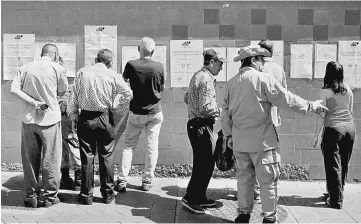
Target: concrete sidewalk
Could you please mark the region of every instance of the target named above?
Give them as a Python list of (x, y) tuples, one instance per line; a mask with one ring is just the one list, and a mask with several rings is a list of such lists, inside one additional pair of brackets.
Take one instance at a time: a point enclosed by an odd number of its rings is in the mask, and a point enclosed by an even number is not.
[[(42, 208), (34, 209), (24, 207), (23, 202), (25, 195), (23, 191), (23, 173), (7, 172), (2, 172), (1, 177), (2, 182), (1, 203), (1, 215), (2, 223), (100, 223), (197, 223), (201, 222), (216, 223), (232, 222), (236, 216), (237, 203), (232, 195), (235, 194), (236, 180), (228, 179), (213, 179), (210, 184), (208, 196), (219, 201), (217, 208), (208, 209), (207, 214), (201, 215), (191, 213), (181, 205), (180, 199), (184, 194), (189, 179), (160, 178), (154, 179), (154, 186), (148, 193), (138, 190), (141, 183), (141, 178), (130, 178), (127, 193), (117, 193), (115, 201), (108, 205), (101, 203), (101, 196), (99, 190), (99, 178), (97, 178), (93, 204), (89, 206), (78, 204), (76, 198), (78, 192), (61, 190), (59, 194), (62, 202), (49, 208)], [(278, 212), (281, 223), (361, 223), (361, 184), (346, 184), (343, 210), (328, 209), (320, 198), (325, 190), (325, 182), (298, 182), (280, 181), (280, 199), (278, 203)], [(251, 219), (251, 223), (261, 223), (262, 219), (260, 216), (261, 206), (256, 204)]]

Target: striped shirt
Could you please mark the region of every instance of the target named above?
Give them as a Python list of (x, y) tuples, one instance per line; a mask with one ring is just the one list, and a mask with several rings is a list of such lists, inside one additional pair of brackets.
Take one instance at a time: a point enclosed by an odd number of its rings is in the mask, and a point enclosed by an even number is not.
[(202, 69), (195, 73), (191, 79), (189, 86), (188, 91), (185, 97), (185, 102), (188, 106), (188, 119), (199, 118), (208, 118), (213, 119), (220, 116), (220, 110), (217, 105), (216, 100), (216, 94), (213, 75), (204, 67)]
[(119, 74), (109, 69), (102, 63), (96, 63), (95, 65), (83, 68), (78, 71), (74, 83), (73, 90), (70, 95), (67, 110), (71, 120), (77, 119), (79, 109), (83, 110), (104, 112), (110, 109), (114, 109), (118, 113), (124, 113), (128, 108), (129, 102), (132, 96), (132, 92), (130, 88)]

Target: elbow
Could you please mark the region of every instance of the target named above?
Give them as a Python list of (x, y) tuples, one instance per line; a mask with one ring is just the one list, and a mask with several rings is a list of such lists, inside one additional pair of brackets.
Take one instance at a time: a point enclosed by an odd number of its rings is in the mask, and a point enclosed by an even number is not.
[(60, 97), (64, 95), (66, 91), (62, 92), (57, 92), (57, 95), (60, 96)]

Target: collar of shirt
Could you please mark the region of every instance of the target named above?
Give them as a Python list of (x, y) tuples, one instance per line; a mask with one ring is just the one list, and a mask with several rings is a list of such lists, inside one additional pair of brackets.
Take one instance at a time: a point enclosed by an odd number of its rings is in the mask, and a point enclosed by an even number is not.
[(264, 57), (264, 61), (268, 62), (272, 62), (275, 60), (271, 57)]
[(253, 70), (257, 70), (252, 67), (247, 66), (245, 67), (240, 68), (239, 72), (240, 70), (240, 73), (242, 73), (246, 71)]
[(104, 63), (99, 63), (99, 62), (95, 64), (94, 63), (93, 67), (98, 67), (104, 69), (108, 69)]
[(43, 56), (42, 55), (41, 60), (45, 60), (52, 61), (49, 56)]
[(215, 78), (214, 77), (210, 71), (205, 67), (202, 67), (201, 71), (208, 73), (212, 80), (213, 82)]

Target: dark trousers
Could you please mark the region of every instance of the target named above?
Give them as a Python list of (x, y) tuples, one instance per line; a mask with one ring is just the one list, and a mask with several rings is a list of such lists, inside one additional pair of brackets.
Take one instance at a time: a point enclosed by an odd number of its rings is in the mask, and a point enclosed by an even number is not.
[(78, 133), (82, 169), (81, 188), (81, 194), (86, 197), (92, 196), (94, 187), (94, 160), (96, 152), (98, 150), (99, 163), (99, 167), (101, 187), (100, 190), (103, 197), (113, 192), (114, 177), (113, 162), (115, 144), (114, 139), (114, 124), (112, 115), (107, 112), (103, 113), (102, 112), (82, 111), (79, 117), (77, 129)]
[(186, 194), (185, 198), (189, 203), (197, 205), (205, 201), (206, 195), (206, 191), (213, 173), (215, 162), (213, 157), (213, 153), (215, 145), (215, 142), (213, 136), (213, 128), (214, 120), (210, 119), (205, 119), (197, 118), (188, 121), (187, 125), (187, 129), (188, 135), (193, 151), (193, 164), (192, 175), (188, 185)]
[(352, 153), (355, 136), (355, 126), (345, 126), (336, 128), (330, 127), (326, 127), (324, 131), (322, 142), (322, 148), (324, 159), (326, 178), (327, 189), (328, 189), (330, 196), (330, 203), (331, 207), (342, 207), (343, 199), (343, 193), (345, 182), (347, 178), (348, 166)]

